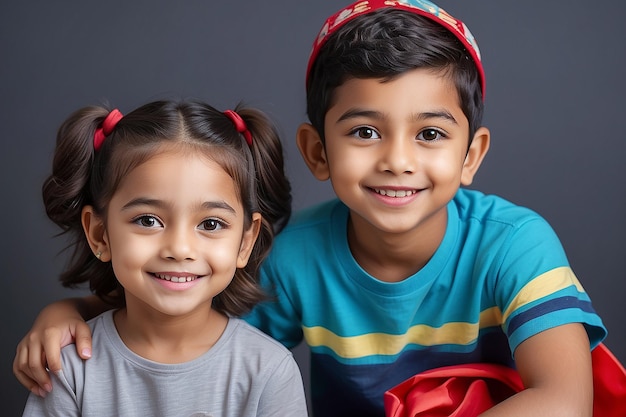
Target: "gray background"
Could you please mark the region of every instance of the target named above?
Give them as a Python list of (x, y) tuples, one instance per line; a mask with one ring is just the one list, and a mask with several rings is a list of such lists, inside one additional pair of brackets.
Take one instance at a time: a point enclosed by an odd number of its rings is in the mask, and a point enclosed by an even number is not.
[[(197, 97), (225, 110), (241, 100), (267, 111), (282, 127), (297, 209), (333, 196), (328, 183), (317, 183), (304, 166), (293, 143), (296, 126), (305, 119), (304, 72), (312, 41), (325, 18), (348, 3), (344, 0), (309, 2), (280, 0), (270, 1), (70, 1), (28, 1), (4, 2), (0, 5), (0, 179), (3, 192), (1, 218), (3, 234), (0, 257), (5, 274), (0, 306), (4, 323), (0, 348), (1, 399), (4, 415), (20, 415), (27, 393), (12, 376), (11, 366), (17, 344), (43, 306), (60, 298), (82, 293), (62, 289), (56, 278), (63, 265), (62, 240), (53, 238), (57, 231), (45, 216), (40, 195), (41, 183), (49, 170), (56, 129), (70, 112), (84, 105), (108, 102), (126, 112), (145, 102), (161, 97)], [(573, 267), (610, 331), (606, 343), (623, 363), (626, 359), (626, 336), (624, 332), (626, 249), (626, 142), (624, 132), (626, 84), (625, 27), (626, 1), (464, 1), (440, 0), (440, 5), (469, 25), (482, 50), (487, 77), (486, 124), (492, 129), (492, 147), (473, 187), (500, 195), (540, 212), (557, 230)], [(306, 378), (308, 371), (302, 347), (296, 352)]]

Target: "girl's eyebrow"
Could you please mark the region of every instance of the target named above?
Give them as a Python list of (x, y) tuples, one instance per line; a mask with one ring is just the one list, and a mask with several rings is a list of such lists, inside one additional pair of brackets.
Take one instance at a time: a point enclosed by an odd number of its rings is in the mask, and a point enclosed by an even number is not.
[[(122, 210), (126, 210), (138, 206), (152, 206), (158, 208), (165, 208), (168, 204), (162, 200), (143, 197), (139, 197), (132, 200), (125, 204), (122, 208)], [(221, 209), (236, 214), (236, 210), (230, 205), (224, 201), (218, 201), (207, 201), (203, 202), (200, 206), (205, 210), (216, 209)]]
[(209, 209), (220, 209), (225, 210), (232, 213), (232, 214), (236, 214), (236, 210), (230, 205), (224, 201), (207, 201), (202, 204), (202, 208)]
[[(356, 108), (348, 110), (340, 116), (337, 122), (348, 120), (352, 118), (364, 117), (376, 120), (382, 120), (386, 117), (382, 112), (378, 111)], [(458, 122), (450, 112), (444, 109), (412, 114), (411, 120), (416, 121), (421, 121), (431, 119), (442, 119), (458, 125)]]
[(123, 206), (121, 210), (126, 210), (138, 206), (153, 206), (159, 208), (165, 207), (165, 203), (161, 200), (141, 197), (140, 198), (136, 198), (130, 201)]

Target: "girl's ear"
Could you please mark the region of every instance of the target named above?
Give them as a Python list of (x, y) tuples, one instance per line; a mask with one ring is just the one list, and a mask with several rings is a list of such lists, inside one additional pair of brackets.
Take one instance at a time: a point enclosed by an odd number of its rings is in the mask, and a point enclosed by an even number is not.
[(260, 213), (257, 212), (252, 214), (252, 223), (248, 230), (245, 230), (242, 239), (237, 260), (237, 268), (244, 268), (247, 264), (253, 248), (259, 234), (262, 220), (262, 217)]
[(316, 129), (310, 123), (303, 123), (298, 128), (296, 137), (297, 145), (306, 164), (314, 176), (321, 181), (325, 181), (329, 179), (330, 175), (325, 153), (324, 145)]
[(84, 232), (90, 246), (96, 257), (103, 262), (107, 262), (111, 260), (110, 250), (103, 221), (95, 212), (93, 206), (86, 206), (82, 208), (81, 216), (81, 220)]
[(467, 186), (471, 184), (475, 175), (488, 151), (490, 144), (490, 131), (485, 127), (480, 127), (475, 134), (464, 161), (461, 176), (461, 184)]

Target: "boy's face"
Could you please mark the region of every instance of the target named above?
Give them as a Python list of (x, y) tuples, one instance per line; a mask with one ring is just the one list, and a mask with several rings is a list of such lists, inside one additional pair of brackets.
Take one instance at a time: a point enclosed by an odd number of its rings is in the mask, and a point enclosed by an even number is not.
[[(461, 184), (470, 184), (477, 166), (469, 166), (466, 157), (468, 149), (468, 122), (459, 105), (457, 93), (453, 83), (446, 77), (426, 70), (418, 69), (406, 73), (392, 81), (382, 82), (378, 79), (351, 79), (335, 90), (334, 97), (325, 119), (325, 146), (321, 152), (322, 165), (326, 170), (317, 171), (308, 163), (319, 180), (328, 176), (338, 197), (351, 209), (353, 221), (369, 223), (376, 230), (395, 233), (408, 231), (429, 222), (445, 226), (447, 216), (445, 208)], [(480, 128), (477, 137), (485, 133), (486, 129)]]

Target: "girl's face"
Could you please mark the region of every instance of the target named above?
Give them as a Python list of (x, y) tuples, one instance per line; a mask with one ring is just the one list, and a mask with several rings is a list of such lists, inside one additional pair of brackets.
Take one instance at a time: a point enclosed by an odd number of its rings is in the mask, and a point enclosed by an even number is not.
[(106, 261), (110, 259), (117, 279), (125, 289), (127, 308), (137, 306), (173, 316), (187, 315), (201, 308), (210, 308), (212, 299), (229, 285), (237, 268), (245, 267), (256, 238), (260, 215), (255, 213), (252, 227), (244, 231), (244, 212), (234, 181), (217, 163), (192, 151), (166, 150), (133, 169), (120, 185), (109, 205), (102, 239), (104, 248), (101, 260)]

